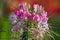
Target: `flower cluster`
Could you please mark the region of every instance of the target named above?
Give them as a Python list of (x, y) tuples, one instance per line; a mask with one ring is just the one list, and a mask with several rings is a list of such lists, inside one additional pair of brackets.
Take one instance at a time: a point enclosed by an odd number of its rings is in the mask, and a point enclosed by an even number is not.
[[(21, 28), (28, 26), (27, 29), (30, 30), (32, 32), (32, 35), (36, 31), (39, 32), (39, 35), (40, 37), (43, 37), (44, 34), (47, 30), (49, 30), (48, 23), (47, 22), (48, 21), (47, 13), (41, 5), (40, 6), (38, 4), (35, 4), (33, 6), (34, 9), (33, 10), (30, 10), (30, 8), (31, 7), (30, 4), (22, 3), (22, 4), (19, 4), (19, 6), (18, 6), (18, 10), (15, 11), (14, 13), (12, 13), (12, 15), (10, 16), (10, 20), (11, 20), (13, 26), (16, 26), (12, 28), (12, 32), (18, 32), (18, 31), (21, 32)], [(30, 11), (32, 11), (31, 13)], [(35, 30), (33, 31), (33, 30)], [(37, 25), (37, 26), (36, 25)], [(35, 26), (36, 26), (36, 27)], [(23, 29), (22, 29), (23, 30)]]

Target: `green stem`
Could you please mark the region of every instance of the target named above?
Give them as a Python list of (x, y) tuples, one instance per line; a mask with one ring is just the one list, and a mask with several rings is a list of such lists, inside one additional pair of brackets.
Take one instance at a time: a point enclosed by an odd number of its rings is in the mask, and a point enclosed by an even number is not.
[(25, 28), (24, 26), (24, 31), (22, 36), (22, 40), (28, 40), (28, 28), (27, 30), (28, 26), (28, 23), (25, 24), (27, 24)]

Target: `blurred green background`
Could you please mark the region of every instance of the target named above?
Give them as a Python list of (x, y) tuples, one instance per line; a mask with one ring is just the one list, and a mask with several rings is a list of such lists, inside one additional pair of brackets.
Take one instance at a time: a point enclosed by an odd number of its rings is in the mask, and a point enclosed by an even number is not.
[(5, 0), (0, 0), (0, 40), (10, 40), (11, 34), (10, 30), (11, 28), (9, 17), (7, 4), (6, 4)]
[[(10, 40), (11, 38), (11, 31), (10, 30), (12, 26), (11, 25), (9, 18), (8, 6), (6, 2), (4, 0), (0, 0), (0, 40)], [(60, 35), (60, 15), (55, 15), (54, 17), (50, 17), (48, 21), (49, 25), (51, 26), (51, 30), (52, 30), (56, 33)], [(56, 40), (60, 40), (60, 37), (55, 35), (54, 36)]]

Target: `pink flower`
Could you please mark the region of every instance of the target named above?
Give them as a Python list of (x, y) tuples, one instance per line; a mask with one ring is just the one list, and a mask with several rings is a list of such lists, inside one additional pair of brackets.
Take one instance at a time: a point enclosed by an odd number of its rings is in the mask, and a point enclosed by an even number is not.
[(47, 12), (43, 11), (44, 12), (39, 15), (42, 19), (42, 22), (46, 22), (48, 20), (47, 16)]
[(21, 3), (23, 4), (19, 4), (19, 8), (22, 9), (23, 9), (28, 5), (25, 3)]
[(40, 19), (39, 15), (35, 15), (33, 18), (34, 21), (38, 23), (40, 20)]
[(20, 11), (18, 9), (15, 14), (18, 16), (19, 14), (20, 16)]
[(47, 17), (43, 17), (42, 20), (42, 22), (45, 22), (49, 19)]
[(27, 11), (25, 11), (24, 14), (27, 19), (31, 19), (31, 14)]
[(24, 11), (24, 14), (26, 17), (31, 15), (28, 11)]
[(17, 10), (15, 14), (19, 17), (22, 16), (23, 16), (24, 13), (23, 10)]
[(42, 5), (40, 5), (40, 8), (39, 6), (40, 11), (43, 9)]
[(47, 12), (43, 11), (43, 13), (39, 14), (43, 17), (47, 17)]
[(31, 13), (32, 20), (33, 20), (35, 15), (36, 15), (34, 12), (32, 15)]
[(33, 6), (34, 8), (34, 12), (37, 12), (38, 10), (38, 4), (34, 4)]
[(23, 4), (19, 4), (19, 7), (20, 9), (23, 8)]

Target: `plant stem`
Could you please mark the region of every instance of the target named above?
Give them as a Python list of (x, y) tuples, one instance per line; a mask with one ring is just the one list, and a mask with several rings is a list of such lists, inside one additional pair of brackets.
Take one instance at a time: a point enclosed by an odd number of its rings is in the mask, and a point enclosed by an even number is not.
[(22, 40), (28, 40), (28, 23), (26, 23), (26, 27), (24, 27), (24, 31), (22, 36)]

